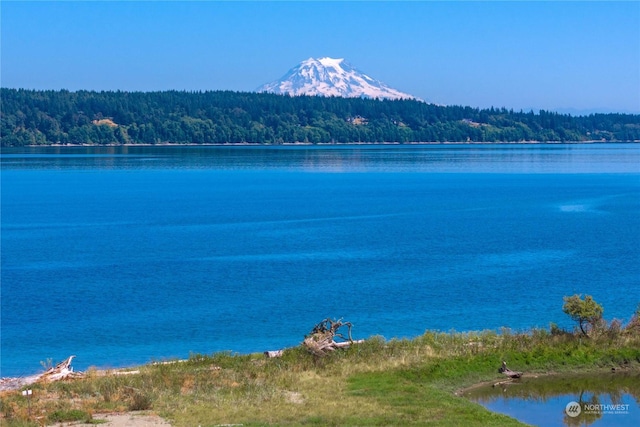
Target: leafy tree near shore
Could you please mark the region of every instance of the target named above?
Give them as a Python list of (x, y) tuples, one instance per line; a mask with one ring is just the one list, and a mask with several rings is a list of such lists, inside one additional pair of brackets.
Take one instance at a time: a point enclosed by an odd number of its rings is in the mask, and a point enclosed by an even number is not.
[(589, 331), (593, 330), (603, 319), (603, 307), (594, 300), (591, 295), (586, 295), (583, 300), (580, 295), (576, 294), (572, 296), (565, 296), (564, 299), (563, 311), (575, 321), (577, 322), (581, 331), (585, 336), (589, 336)]
[(461, 106), (442, 106), (414, 100), (387, 100), (308, 96), (295, 96), (225, 91), (186, 92), (182, 91), (144, 92), (101, 91), (46, 91), (0, 88), (0, 133), (2, 146), (65, 144), (183, 143), (202, 144), (248, 143), (261, 144), (295, 143), (422, 142), (510, 142), (533, 141), (621, 141), (640, 140), (640, 115), (618, 114), (595, 114), (577, 117), (545, 111), (516, 112), (502, 108), (481, 109)]

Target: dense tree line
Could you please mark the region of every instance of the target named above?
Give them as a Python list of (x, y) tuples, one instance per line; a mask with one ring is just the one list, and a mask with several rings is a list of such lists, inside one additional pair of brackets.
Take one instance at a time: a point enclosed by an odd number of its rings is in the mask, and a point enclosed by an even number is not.
[(458, 106), (440, 106), (413, 100), (378, 100), (353, 98), (298, 96), (222, 91), (189, 92), (181, 91), (146, 92), (44, 91), (1, 88), (0, 92), (1, 146), (60, 144), (82, 144), (239, 143), (275, 144), (296, 142), (319, 143), (390, 142), (508, 142), (531, 141), (583, 141), (590, 140), (621, 141), (640, 140), (640, 115), (616, 114), (595, 114), (577, 117), (545, 111), (516, 112), (504, 109), (482, 109)]

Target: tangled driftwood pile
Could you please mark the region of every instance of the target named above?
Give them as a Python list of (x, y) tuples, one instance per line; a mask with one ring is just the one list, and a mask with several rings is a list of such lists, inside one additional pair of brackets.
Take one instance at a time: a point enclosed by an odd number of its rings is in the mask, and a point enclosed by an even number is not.
[(72, 360), (76, 357), (73, 355), (68, 358), (54, 367), (50, 368), (42, 374), (39, 377), (37, 381), (47, 382), (51, 382), (61, 380), (75, 378), (80, 378), (85, 375), (81, 372), (75, 372), (71, 364)]
[[(306, 335), (302, 345), (312, 353), (317, 356), (323, 356), (339, 348), (346, 348), (353, 344), (363, 343), (365, 340), (353, 340), (351, 334), (352, 323), (348, 322), (343, 322), (342, 319), (338, 320), (327, 318), (316, 325), (308, 335)], [(282, 357), (284, 350), (264, 351), (265, 356), (269, 358)], [(347, 337), (337, 331), (342, 327), (348, 327)], [(341, 341), (336, 341), (336, 338), (343, 340)]]
[[(303, 344), (310, 352), (317, 356), (323, 356), (339, 348), (349, 347), (351, 344), (364, 342), (361, 340), (353, 341), (351, 334), (351, 330), (352, 326), (351, 322), (342, 322), (342, 319), (335, 321), (329, 318), (315, 325), (310, 334), (305, 337)], [(348, 332), (347, 337), (337, 331), (346, 325)], [(337, 342), (336, 338), (343, 340)]]
[(74, 371), (71, 362), (76, 356), (72, 355), (55, 366), (48, 369), (44, 372), (40, 374), (18, 378), (4, 378), (0, 380), (0, 391), (5, 390), (13, 390), (18, 389), (24, 386), (40, 382), (55, 382), (53, 381), (84, 377), (83, 373)]

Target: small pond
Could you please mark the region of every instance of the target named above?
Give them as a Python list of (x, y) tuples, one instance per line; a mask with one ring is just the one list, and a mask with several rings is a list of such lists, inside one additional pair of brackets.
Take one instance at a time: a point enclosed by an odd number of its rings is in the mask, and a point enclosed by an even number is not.
[(580, 426), (602, 427), (606, 426), (625, 427), (640, 427), (640, 372), (628, 373), (616, 371), (608, 374), (552, 375), (536, 377), (525, 377), (506, 384), (488, 384), (465, 391), (462, 395), (484, 406), (491, 411), (505, 414), (528, 424), (547, 427)]

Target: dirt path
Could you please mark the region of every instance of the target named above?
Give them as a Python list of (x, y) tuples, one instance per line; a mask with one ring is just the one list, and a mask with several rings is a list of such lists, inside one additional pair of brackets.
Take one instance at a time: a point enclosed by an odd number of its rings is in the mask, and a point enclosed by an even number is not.
[[(169, 427), (171, 426), (167, 421), (156, 415), (145, 412), (129, 412), (127, 413), (105, 414), (96, 414), (92, 417), (96, 420), (107, 420), (107, 422), (99, 425), (99, 426), (110, 427)], [(72, 424), (76, 427), (95, 427), (97, 424)]]

